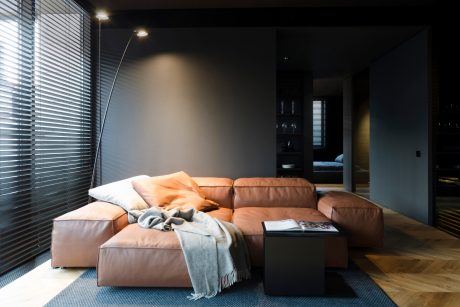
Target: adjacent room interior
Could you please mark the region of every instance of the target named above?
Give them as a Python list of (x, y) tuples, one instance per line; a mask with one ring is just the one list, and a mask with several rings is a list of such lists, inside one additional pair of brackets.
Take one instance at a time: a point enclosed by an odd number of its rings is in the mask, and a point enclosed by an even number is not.
[(458, 62), (458, 47), (452, 43), (453, 13), (431, 0), (357, 1), (218, 1), (204, 1), (4, 0), (0, 6), (0, 306), (208, 305), (247, 306), (284, 305), (455, 306), (459, 301), (460, 231), (460, 104), (452, 93), (457, 88), (452, 74)]

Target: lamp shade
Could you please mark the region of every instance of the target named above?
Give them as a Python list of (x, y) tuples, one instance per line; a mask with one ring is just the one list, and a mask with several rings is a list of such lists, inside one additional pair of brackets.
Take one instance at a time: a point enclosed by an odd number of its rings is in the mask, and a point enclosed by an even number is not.
[(138, 29), (134, 32), (136, 32), (137, 37), (142, 38), (148, 36), (148, 34), (147, 30), (143, 29)]
[(109, 20), (109, 16), (107, 12), (103, 10), (100, 10), (96, 12), (96, 18), (100, 21), (105, 21)]

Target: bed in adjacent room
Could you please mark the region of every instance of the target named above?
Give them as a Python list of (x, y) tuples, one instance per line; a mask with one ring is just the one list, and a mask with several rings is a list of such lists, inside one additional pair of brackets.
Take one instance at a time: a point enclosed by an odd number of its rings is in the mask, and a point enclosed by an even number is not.
[(334, 161), (313, 161), (313, 177), (315, 183), (343, 183), (343, 154), (339, 155)]
[[(313, 177), (315, 183), (343, 183), (343, 154), (341, 154), (333, 161), (313, 161)], [(362, 169), (359, 165), (355, 165), (355, 183), (369, 183), (369, 173), (368, 169)]]

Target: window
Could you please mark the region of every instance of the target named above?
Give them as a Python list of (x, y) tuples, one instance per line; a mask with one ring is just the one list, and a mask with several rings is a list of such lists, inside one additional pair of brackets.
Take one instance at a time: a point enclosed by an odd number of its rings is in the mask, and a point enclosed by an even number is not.
[(52, 223), (53, 218), (85, 204), (91, 173), (92, 148), (91, 127), (90, 16), (72, 0), (3, 0), (0, 9), (0, 239), (0, 274), (49, 248)]
[(326, 145), (326, 101), (322, 100), (314, 100), (313, 103), (313, 148), (324, 148)]

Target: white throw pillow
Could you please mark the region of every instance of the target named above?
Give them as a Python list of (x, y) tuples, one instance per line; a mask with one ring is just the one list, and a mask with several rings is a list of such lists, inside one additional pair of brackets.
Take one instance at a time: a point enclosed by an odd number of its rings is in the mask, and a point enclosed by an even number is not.
[(97, 187), (89, 190), (88, 195), (98, 200), (108, 202), (117, 205), (121, 207), (127, 211), (134, 210), (140, 210), (149, 208), (148, 205), (134, 189), (131, 182), (135, 180), (151, 178), (146, 175), (141, 175), (118, 181), (114, 182)]

